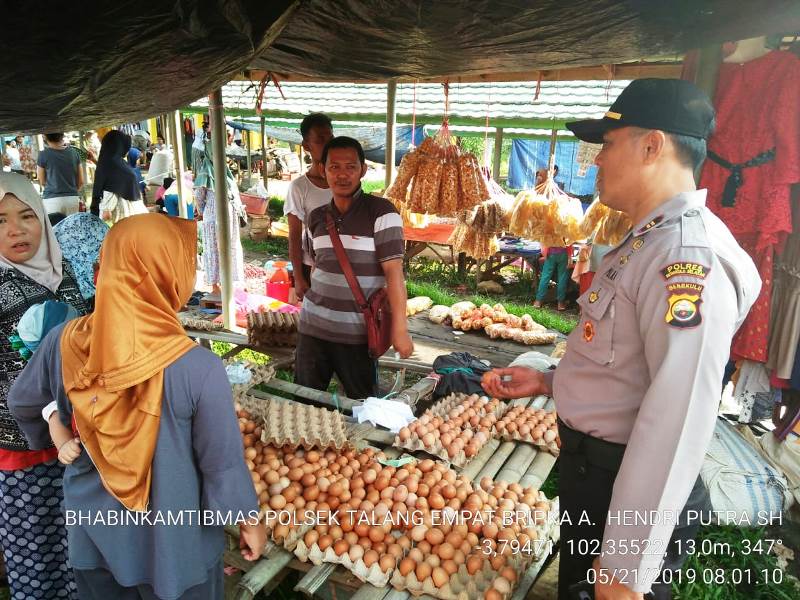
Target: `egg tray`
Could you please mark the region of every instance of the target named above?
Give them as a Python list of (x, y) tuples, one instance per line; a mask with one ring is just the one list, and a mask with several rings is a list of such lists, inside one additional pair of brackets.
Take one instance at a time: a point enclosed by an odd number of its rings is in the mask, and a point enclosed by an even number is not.
[[(398, 434), (394, 439), (393, 446), (399, 448), (408, 450), (413, 452), (422, 451), (457, 467), (462, 468), (472, 459), (467, 457), (463, 449), (451, 459), (446, 450), (442, 445), (439, 438), (437, 437), (433, 446), (429, 448), (424, 445), (419, 437), (412, 433), (412, 437), (405, 441), (401, 441)], [(479, 447), (478, 452), (486, 445)]]
[(341, 556), (336, 555), (331, 545), (323, 552), (315, 541), (310, 548), (306, 546), (304, 540), (300, 538), (294, 549), (294, 554), (303, 562), (310, 562), (318, 566), (323, 563), (341, 564), (363, 582), (368, 583), (380, 588), (387, 585), (395, 569), (394, 567), (387, 572), (382, 572), (377, 561), (368, 568), (360, 557), (354, 562), (350, 559), (349, 554), (345, 553)]
[(242, 407), (256, 417), (261, 416), (263, 401), (254, 399), (248, 395), (249, 390), (255, 386), (267, 382), (272, 379), (275, 373), (275, 368), (267, 364), (258, 365), (247, 361), (242, 361), (234, 359), (229, 359), (222, 362), (227, 366), (237, 363), (244, 363), (247, 368), (252, 374), (251, 380), (244, 384), (231, 384), (234, 401), (239, 403)]
[[(303, 538), (307, 532), (313, 528), (313, 524), (308, 523), (304, 523), (292, 528), (291, 526), (288, 534), (280, 545), (282, 545), (287, 551), (294, 552), (298, 544), (302, 542)], [(268, 527), (268, 533), (271, 539), (274, 543), (278, 543), (272, 538), (273, 528)], [(262, 511), (262, 518), (264, 515), (265, 511)]]
[(215, 321), (212, 317), (193, 308), (189, 308), (178, 313), (178, 320), (184, 328), (205, 331), (215, 331), (223, 329), (223, 323)]
[[(524, 442), (545, 450), (557, 457), (560, 455), (560, 448), (557, 443), (558, 437), (554, 440), (550, 442), (545, 442), (543, 438), (536, 440), (530, 433), (524, 436), (520, 435), (518, 431), (513, 434), (506, 432), (500, 435), (496, 422), (492, 427), (492, 437), (504, 441), (519, 441)], [(526, 409), (523, 414), (534, 409)], [(546, 411), (553, 414), (556, 411)]]
[(306, 450), (315, 449), (343, 449), (351, 446), (347, 436), (346, 425), (341, 413), (292, 401), (253, 399), (249, 397), (246, 401), (241, 403), (243, 408), (250, 411), (261, 419), (262, 431), (261, 442), (277, 446), (302, 447)]
[(249, 312), (247, 316), (248, 340), (249, 344), (256, 346), (295, 346), (297, 342), (297, 334), (299, 323), (299, 313), (284, 313), (272, 311), (262, 312)]
[(545, 450), (554, 456), (558, 457), (560, 453), (560, 449), (555, 441), (548, 443), (542, 439), (536, 440), (529, 434), (525, 436), (521, 436), (518, 432), (512, 435), (506, 433), (501, 435), (499, 434), (495, 425), (492, 429), (492, 437), (501, 441), (515, 441), (528, 443), (542, 450)]
[[(436, 404), (432, 405), (428, 410), (434, 416), (438, 416), (445, 419), (450, 411), (460, 405), (472, 395), (458, 392), (452, 393), (439, 400)], [(508, 410), (509, 406), (501, 402), (491, 412), (499, 419)], [(480, 418), (489, 416), (489, 413), (483, 405), (478, 411)]]
[[(400, 573), (399, 569), (395, 569), (390, 582), (395, 589), (408, 592), (414, 596), (428, 595), (443, 600), (473, 600), (477, 598), (483, 598), (486, 591), (491, 587), (498, 574), (492, 567), (489, 560), (484, 560), (482, 569), (470, 576), (464, 563), (459, 568), (442, 587), (435, 587), (431, 576), (420, 582), (413, 570), (404, 576)], [(515, 569), (519, 577), (527, 565), (522, 561), (513, 559), (506, 564)], [(513, 584), (510, 592), (500, 596), (505, 600), (510, 597), (514, 590)]]

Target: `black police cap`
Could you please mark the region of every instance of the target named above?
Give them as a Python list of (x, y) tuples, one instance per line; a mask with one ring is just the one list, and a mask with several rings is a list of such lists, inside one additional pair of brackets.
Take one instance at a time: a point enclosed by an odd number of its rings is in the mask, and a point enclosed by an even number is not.
[(712, 134), (714, 119), (714, 108), (708, 96), (695, 85), (685, 80), (649, 78), (634, 80), (626, 87), (601, 119), (592, 119), (566, 123), (566, 127), (581, 140), (592, 143), (602, 143), (604, 133), (612, 129), (629, 126), (661, 130), (665, 132), (706, 139)]

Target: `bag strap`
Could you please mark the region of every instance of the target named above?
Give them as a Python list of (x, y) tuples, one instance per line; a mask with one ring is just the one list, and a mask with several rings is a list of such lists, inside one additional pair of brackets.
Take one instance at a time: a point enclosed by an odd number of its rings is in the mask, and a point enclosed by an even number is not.
[(333, 217), (329, 208), (326, 212), (326, 227), (339, 263), (346, 279), (355, 299), (361, 310), (367, 310), (368, 304), (362, 289), (354, 273), (350, 262), (337, 231)]

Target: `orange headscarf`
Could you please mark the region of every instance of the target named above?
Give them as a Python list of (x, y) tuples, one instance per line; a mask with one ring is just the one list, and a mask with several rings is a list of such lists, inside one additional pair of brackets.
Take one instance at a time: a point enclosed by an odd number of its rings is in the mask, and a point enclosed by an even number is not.
[(108, 234), (101, 249), (95, 313), (67, 323), (61, 337), (62, 369), (65, 390), (71, 402), (78, 431), (83, 445), (97, 469), (106, 489), (129, 510), (146, 510), (149, 499), (152, 462), (158, 435), (163, 392), (164, 369), (195, 346), (187, 336), (175, 313), (190, 297), (195, 282), (196, 244), (196, 224), (192, 221), (153, 214), (131, 216), (116, 224)]

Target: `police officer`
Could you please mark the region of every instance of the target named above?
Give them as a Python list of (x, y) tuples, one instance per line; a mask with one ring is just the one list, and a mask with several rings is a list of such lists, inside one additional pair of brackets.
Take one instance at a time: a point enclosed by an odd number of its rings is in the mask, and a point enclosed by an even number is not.
[(668, 575), (680, 567), (687, 547), (678, 540), (694, 539), (699, 523), (687, 523), (688, 508), (702, 508), (708, 494), (698, 476), (714, 427), (731, 340), (759, 293), (761, 283), (756, 268), (723, 223), (705, 207), (706, 190), (696, 190), (694, 175), (706, 156), (706, 140), (714, 128), (714, 110), (707, 96), (692, 84), (682, 80), (644, 79), (631, 82), (601, 119), (568, 123), (567, 127), (581, 140), (604, 144), (597, 158), (599, 199), (609, 207), (625, 212), (635, 225), (625, 239), (605, 256), (591, 287), (580, 299), (581, 323), (569, 336), (567, 351), (556, 371), (545, 374), (521, 367), (490, 371), (483, 380), (486, 391), (500, 398), (547, 394), (555, 398), (561, 441), (559, 494), (563, 512), (558, 598), (571, 598), (579, 586), (593, 587), (596, 598), (670, 598)]

